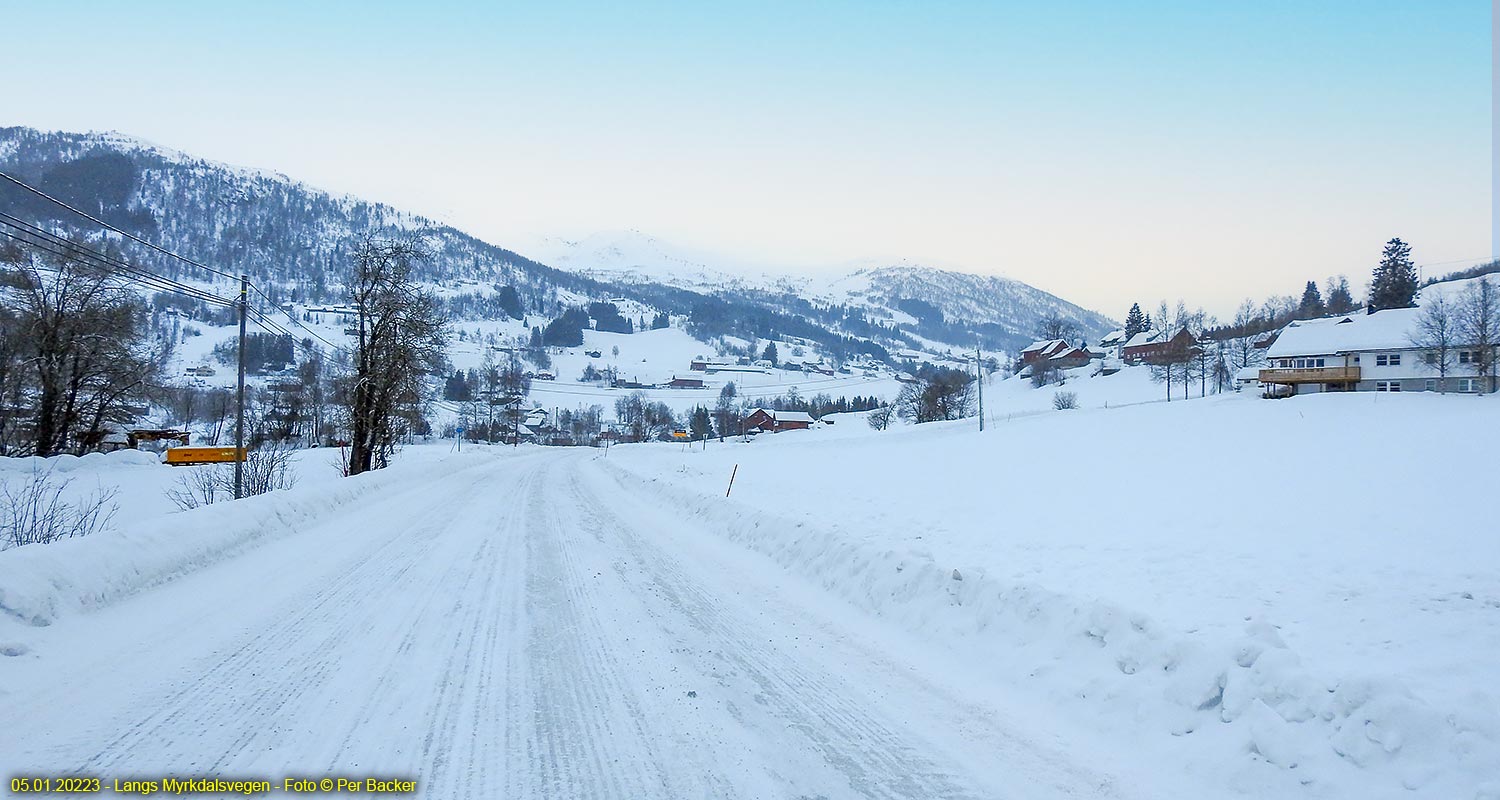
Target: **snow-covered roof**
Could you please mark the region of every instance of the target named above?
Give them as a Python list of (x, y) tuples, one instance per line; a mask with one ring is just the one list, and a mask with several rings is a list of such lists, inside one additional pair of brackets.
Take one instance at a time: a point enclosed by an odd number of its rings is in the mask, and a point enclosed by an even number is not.
[(1049, 360), (1065, 360), (1071, 357), (1076, 357), (1075, 354), (1081, 352), (1087, 357), (1088, 351), (1077, 348), (1068, 347), (1049, 357)]
[(1134, 347), (1156, 342), (1160, 335), (1160, 331), (1143, 331), (1137, 333), (1124, 343), (1122, 347)]
[(1293, 356), (1327, 355), (1364, 350), (1402, 349), (1412, 347), (1410, 340), (1415, 330), (1420, 308), (1384, 309), (1373, 314), (1356, 313), (1351, 315), (1296, 321), (1289, 324), (1266, 352), (1269, 358)]
[(1045, 350), (1060, 344), (1066, 346), (1066, 341), (1059, 339), (1054, 339), (1050, 340), (1041, 340), (1034, 342), (1020, 352), (1026, 353)]
[(814, 420), (808, 413), (799, 411), (773, 411), (772, 413), (777, 422), (787, 421), (812, 423)]
[(1124, 329), (1118, 329), (1111, 332), (1102, 337), (1099, 343), (1102, 344), (1112, 344), (1126, 339)]
[(1258, 380), (1260, 367), (1256, 366), (1247, 366), (1237, 369), (1233, 377), (1237, 381)]

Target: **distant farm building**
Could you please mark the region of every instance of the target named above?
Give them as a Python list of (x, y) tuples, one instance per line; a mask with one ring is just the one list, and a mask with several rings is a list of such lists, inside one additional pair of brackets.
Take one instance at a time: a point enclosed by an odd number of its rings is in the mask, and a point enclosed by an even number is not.
[(805, 412), (795, 411), (783, 411), (764, 409), (757, 409), (745, 417), (742, 428), (747, 431), (756, 430), (767, 432), (777, 432), (787, 430), (807, 429), (814, 423), (813, 418)]
[(1066, 340), (1060, 339), (1036, 341), (1021, 351), (1021, 359), (1024, 365), (1031, 365), (1049, 359), (1060, 352), (1072, 349)]
[(1154, 361), (1177, 354), (1187, 354), (1193, 352), (1198, 346), (1198, 342), (1191, 332), (1184, 328), (1180, 328), (1170, 338), (1159, 332), (1144, 332), (1136, 334), (1121, 347), (1121, 358), (1125, 363), (1135, 365)]

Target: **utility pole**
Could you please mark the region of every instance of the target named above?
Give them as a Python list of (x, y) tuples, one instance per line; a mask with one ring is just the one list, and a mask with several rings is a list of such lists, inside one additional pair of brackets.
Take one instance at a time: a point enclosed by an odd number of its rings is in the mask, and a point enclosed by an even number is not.
[(981, 356), (979, 345), (976, 343), (976, 382), (978, 389), (978, 403), (979, 431), (982, 432), (984, 428), (983, 391), (983, 376)]
[(236, 452), (234, 472), (234, 499), (242, 498), (243, 463), (245, 454), (244, 430), (245, 420), (246, 323), (248, 296), (248, 276), (243, 273), (240, 277), (239, 310), (239, 336), (238, 340)]

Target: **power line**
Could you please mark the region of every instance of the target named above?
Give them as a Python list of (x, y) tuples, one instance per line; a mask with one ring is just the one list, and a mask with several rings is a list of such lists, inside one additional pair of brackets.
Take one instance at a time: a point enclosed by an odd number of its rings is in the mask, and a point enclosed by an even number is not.
[[(326, 339), (299, 320), (291, 312), (284, 309), (279, 309), (293, 323), (307, 332), (312, 336), (335, 350), (340, 349), (339, 347)], [(260, 295), (267, 303), (270, 307), (274, 309), (278, 308), (273, 300), (268, 296), (257, 286), (252, 283), (250, 286), (251, 290)]]
[(233, 301), (213, 294), (205, 290), (194, 287), (151, 273), (82, 245), (57, 236), (39, 228), (10, 221), (16, 219), (0, 212), (0, 224), (18, 231), (23, 235), (0, 231), (0, 235), (58, 257), (76, 259), (107, 270), (119, 277), (158, 291), (171, 292), (212, 304), (224, 306), (232, 305)]
[(4, 172), (0, 172), (0, 177), (20, 187), (25, 190), (91, 221), (107, 229), (158, 252), (214, 274), (237, 281), (239, 277), (214, 268), (195, 260), (166, 249), (112, 225), (45, 193), (17, 178)]

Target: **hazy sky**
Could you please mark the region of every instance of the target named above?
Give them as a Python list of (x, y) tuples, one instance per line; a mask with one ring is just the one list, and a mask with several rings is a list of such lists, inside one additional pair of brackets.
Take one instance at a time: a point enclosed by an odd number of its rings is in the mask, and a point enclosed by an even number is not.
[(502, 245), (537, 235), (634, 228), (683, 245), (788, 265), (829, 263), (868, 257), (926, 259), (976, 272), (1006, 274), (1120, 318), (1130, 302), (1182, 297), (1223, 314), (1241, 297), (1297, 293), (1305, 280), (1345, 272), (1361, 287), (1386, 238), (1403, 237), (1432, 272), (1489, 256), (1491, 244), (1491, 3), (1480, 0), (1159, 2), (692, 3), (242, 3), (5, 2), (0, 123), (73, 130), (117, 130), (216, 160), (275, 169), (312, 184), (427, 213)]

